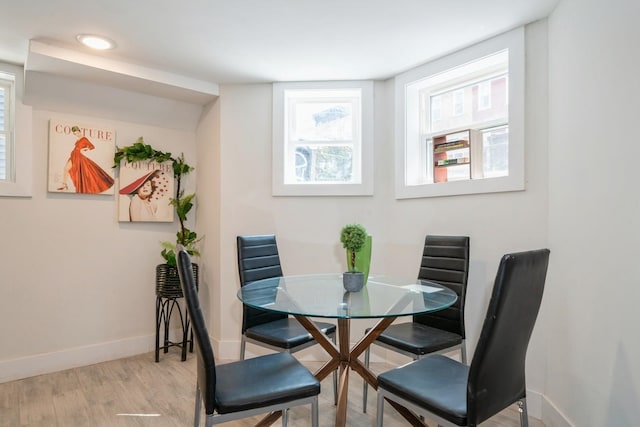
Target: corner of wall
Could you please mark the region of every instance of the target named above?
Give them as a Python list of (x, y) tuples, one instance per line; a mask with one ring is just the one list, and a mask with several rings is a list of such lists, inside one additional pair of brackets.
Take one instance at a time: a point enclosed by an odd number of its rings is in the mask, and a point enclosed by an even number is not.
[(575, 425), (569, 421), (569, 420), (546, 396), (542, 395), (541, 397), (540, 406), (541, 416), (535, 416), (538, 418), (542, 419), (543, 423), (548, 427), (575, 427)]

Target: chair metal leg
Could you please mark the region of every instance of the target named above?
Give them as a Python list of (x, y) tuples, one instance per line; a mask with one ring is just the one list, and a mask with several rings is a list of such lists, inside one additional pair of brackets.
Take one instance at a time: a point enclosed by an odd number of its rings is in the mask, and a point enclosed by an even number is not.
[(311, 405), (312, 419), (312, 427), (319, 427), (319, 420), (318, 401), (318, 397), (316, 396)]
[(282, 427), (287, 427), (288, 423), (288, 417), (289, 409), (287, 408), (282, 410)]
[(245, 338), (244, 334), (242, 334), (241, 339), (240, 356), (240, 360), (244, 360), (245, 356), (245, 347), (246, 345)]
[(376, 427), (383, 427), (383, 422), (384, 402), (384, 398), (381, 393), (378, 393), (377, 398), (377, 404), (376, 423)]
[(463, 364), (468, 365), (467, 357), (466, 344), (464, 338), (461, 343), (461, 349), (460, 347), (461, 355), (461, 361)]
[(182, 337), (181, 356), (181, 361), (186, 361), (187, 355), (188, 331), (189, 333), (189, 323), (188, 312), (185, 306), (185, 310), (184, 316), (180, 307), (178, 304), (178, 310), (182, 327), (182, 331), (183, 333)]
[(194, 427), (199, 427), (200, 421), (201, 404), (202, 404), (199, 386), (196, 384), (195, 408), (194, 415)]
[[(365, 380), (363, 383), (363, 413), (366, 413), (367, 409), (368, 388), (368, 384)], [(364, 360), (364, 364), (367, 369), (369, 369), (370, 361), (370, 346), (368, 346), (365, 351)]]
[(155, 363), (159, 362), (159, 346), (160, 348), (159, 340), (160, 332), (161, 310), (161, 298), (157, 296), (156, 299), (156, 333), (155, 340), (156, 338), (155, 347)]
[(521, 427), (528, 427), (528, 415), (526, 402), (526, 398), (522, 398), (521, 400), (517, 402), (518, 404), (520, 415), (520, 421)]

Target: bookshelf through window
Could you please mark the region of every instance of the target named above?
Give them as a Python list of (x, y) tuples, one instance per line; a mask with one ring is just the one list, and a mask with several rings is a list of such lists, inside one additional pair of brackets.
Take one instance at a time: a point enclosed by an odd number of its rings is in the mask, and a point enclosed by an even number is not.
[(432, 140), (433, 154), (433, 163), (434, 183), (439, 183), (463, 180), (480, 179), (483, 177), (482, 147), (482, 136), (480, 131), (472, 129), (434, 136)]

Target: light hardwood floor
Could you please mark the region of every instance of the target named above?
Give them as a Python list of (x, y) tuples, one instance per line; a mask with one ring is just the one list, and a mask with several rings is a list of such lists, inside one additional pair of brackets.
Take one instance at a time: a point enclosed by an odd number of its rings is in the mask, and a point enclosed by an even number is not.
[[(124, 427), (143, 426), (147, 427), (193, 426), (195, 382), (195, 354), (189, 354), (186, 362), (180, 361), (179, 349), (174, 348), (167, 354), (162, 354), (160, 363), (154, 363), (152, 353), (0, 384), (0, 427)], [(369, 389), (368, 414), (362, 414), (362, 381), (354, 372), (350, 376), (348, 419), (347, 424), (354, 427), (373, 426), (375, 421), (376, 394)], [(322, 384), (322, 392), (320, 400), (320, 427), (332, 427), (335, 414), (331, 375)], [(509, 408), (482, 425), (488, 427), (515, 427), (520, 425), (516, 406)], [(310, 407), (291, 409), (289, 427), (310, 426)], [(385, 408), (385, 427), (395, 427), (408, 425), (388, 404)], [(246, 427), (254, 425), (260, 417), (223, 424), (230, 427)], [(529, 427), (545, 427), (540, 421), (530, 418)], [(391, 367), (377, 363), (372, 369), (379, 372)], [(319, 367), (318, 363), (306, 364), (312, 371)], [(427, 420), (429, 426), (436, 425)]]

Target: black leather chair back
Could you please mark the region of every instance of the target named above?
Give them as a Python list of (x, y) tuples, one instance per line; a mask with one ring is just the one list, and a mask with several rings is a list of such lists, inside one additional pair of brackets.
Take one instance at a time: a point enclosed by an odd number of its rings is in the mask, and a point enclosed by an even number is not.
[[(275, 235), (251, 235), (249, 236), (237, 236), (238, 269), (239, 273), (240, 285), (244, 286), (255, 281), (270, 278), (283, 276)], [(247, 328), (288, 317), (287, 315), (275, 313), (249, 307), (243, 304), (243, 316), (242, 333), (244, 334)]]
[(486, 316), (478, 343), (470, 367), (467, 390), (468, 412), (469, 425), (479, 424), (519, 399), (524, 398), (526, 394), (525, 373), (525, 358), (528, 345), (541, 303), (550, 252), (547, 248), (538, 250), (504, 255), (500, 262)]
[(426, 237), (418, 279), (429, 280), (445, 286), (456, 292), (458, 299), (455, 304), (446, 309), (429, 314), (414, 316), (413, 321), (457, 334), (465, 339), (464, 310), (469, 267), (469, 254), (470, 240), (468, 236), (441, 236), (427, 235)]
[(207, 414), (213, 414), (215, 408), (216, 371), (214, 355), (203, 314), (200, 305), (194, 278), (191, 260), (189, 255), (183, 248), (179, 248), (177, 259), (177, 264), (180, 281), (188, 312), (190, 317), (195, 338), (197, 358), (197, 380)]

